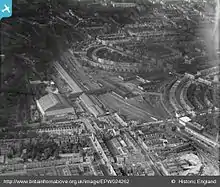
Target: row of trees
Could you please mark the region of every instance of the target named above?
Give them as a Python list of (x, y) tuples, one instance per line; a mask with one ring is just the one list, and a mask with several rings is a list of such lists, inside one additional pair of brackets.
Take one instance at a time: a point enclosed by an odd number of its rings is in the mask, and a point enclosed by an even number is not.
[(59, 148), (57, 143), (47, 135), (43, 134), (43, 135), (36, 139), (37, 138), (30, 138), (29, 141), (25, 141), (23, 140), (18, 143), (10, 145), (10, 148), (7, 156), (9, 157), (7, 158), (20, 157), (25, 161), (29, 160), (27, 159), (36, 160), (45, 160), (52, 156), (58, 158), (59, 154)]
[(11, 144), (9, 150), (8, 154), (8, 158), (18, 157), (22, 158), (24, 162), (28, 160), (28, 159), (41, 161), (42, 160), (46, 160), (50, 158), (51, 158), (59, 159), (59, 154), (62, 153), (77, 153), (81, 152), (83, 155), (83, 147), (89, 147), (88, 143), (90, 143), (85, 139), (77, 138), (78, 141), (75, 141), (76, 139), (70, 139), (63, 141), (61, 139), (59, 140), (55, 137), (50, 137), (47, 133), (43, 133), (37, 137), (22, 140), (18, 143)]

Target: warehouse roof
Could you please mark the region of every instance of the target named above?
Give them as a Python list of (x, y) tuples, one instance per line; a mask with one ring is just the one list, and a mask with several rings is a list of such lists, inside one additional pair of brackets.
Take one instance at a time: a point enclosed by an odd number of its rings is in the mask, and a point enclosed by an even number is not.
[(43, 112), (50, 111), (58, 109), (68, 108), (71, 107), (69, 103), (59, 94), (56, 94), (50, 93), (42, 97), (37, 101), (39, 106)]

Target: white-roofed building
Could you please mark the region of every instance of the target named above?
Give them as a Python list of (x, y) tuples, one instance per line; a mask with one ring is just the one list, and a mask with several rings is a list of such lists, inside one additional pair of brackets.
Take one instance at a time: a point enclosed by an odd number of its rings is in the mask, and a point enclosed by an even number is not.
[(44, 119), (50, 118), (58, 115), (67, 114), (71, 114), (75, 115), (75, 111), (73, 107), (59, 94), (56, 94), (50, 93), (42, 97), (38, 100), (36, 101), (37, 105), (38, 108), (42, 115)]
[(111, 1), (111, 5), (114, 7), (128, 8), (136, 7), (136, 4), (134, 3), (120, 2), (115, 2)]
[(180, 123), (185, 126), (186, 124), (187, 123), (191, 121), (191, 119), (189, 117), (185, 116), (180, 118), (179, 119), (179, 123)]

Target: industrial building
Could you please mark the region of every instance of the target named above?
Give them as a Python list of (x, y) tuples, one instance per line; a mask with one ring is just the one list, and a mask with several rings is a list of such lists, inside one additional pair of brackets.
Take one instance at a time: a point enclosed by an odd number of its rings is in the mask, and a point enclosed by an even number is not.
[(132, 8), (136, 7), (136, 4), (135, 3), (121, 2), (115, 2), (111, 1), (111, 5), (114, 7), (127, 8)]
[(63, 115), (68, 114), (70, 114), (75, 115), (75, 111), (71, 105), (66, 101), (64, 97), (63, 98), (60, 94), (56, 94), (50, 93), (42, 97), (38, 100), (36, 102), (38, 108), (41, 113), (42, 117), (43, 115), (43, 120), (50, 119), (55, 116)]

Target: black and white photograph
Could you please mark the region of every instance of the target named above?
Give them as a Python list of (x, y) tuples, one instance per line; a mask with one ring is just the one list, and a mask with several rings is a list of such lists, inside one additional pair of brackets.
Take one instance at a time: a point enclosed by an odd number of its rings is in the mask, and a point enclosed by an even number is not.
[[(7, 5), (7, 0), (0, 0), (1, 21), (0, 78), (0, 177), (8, 176), (33, 178), (54, 176), (59, 177), (68, 176), (73, 180), (74, 176), (93, 177), (125, 177), (120, 183), (124, 183), (131, 177), (149, 178), (153, 176), (182, 177), (179, 183), (196, 184), (192, 181), (184, 181), (184, 177), (214, 177), (206, 184), (216, 184), (215, 177), (219, 176), (220, 86), (220, 53), (219, 44), (220, 0), (13, 0), (11, 7)], [(196, 183), (205, 183), (198, 179)]]

